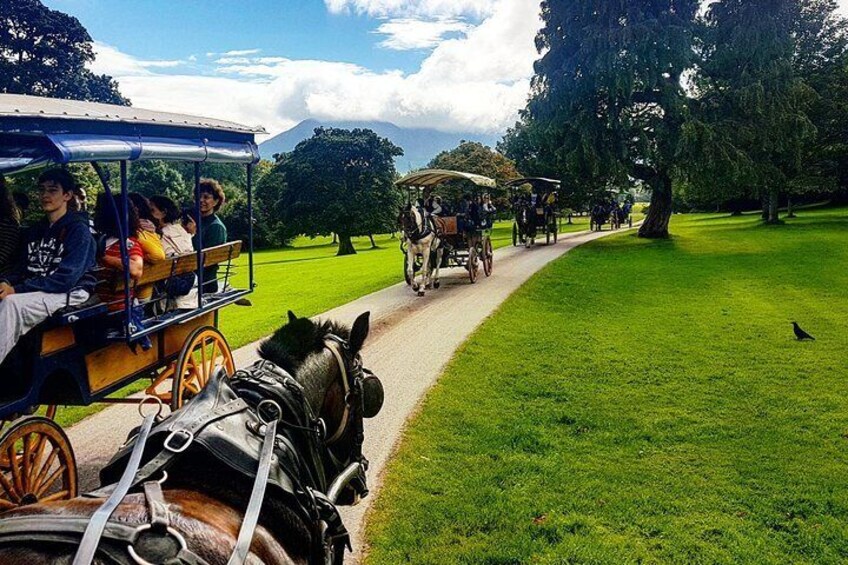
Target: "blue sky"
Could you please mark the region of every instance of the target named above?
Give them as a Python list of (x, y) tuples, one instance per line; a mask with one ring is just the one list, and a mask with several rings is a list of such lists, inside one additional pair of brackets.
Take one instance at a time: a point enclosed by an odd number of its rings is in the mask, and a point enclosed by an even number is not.
[[(322, 0), (244, 0), (239, 2), (218, 0), (45, 0), (44, 5), (76, 16), (96, 40), (114, 46), (141, 59), (154, 60), (187, 60), (192, 54), (202, 62), (204, 53), (257, 49), (267, 56), (283, 56), (295, 59), (313, 59), (352, 62), (377, 71), (397, 69), (413, 73), (427, 55), (428, 49), (398, 50), (383, 48), (378, 45), (386, 37), (374, 32), (386, 19), (353, 12), (331, 13)], [(479, 18), (465, 16), (466, 21), (479, 23)]]
[[(93, 36), (97, 56), (91, 70), (115, 77), (123, 94), (139, 107), (209, 116), (264, 127), (273, 135), (309, 118), (324, 120), (382, 120), (409, 127), (425, 127), (464, 133), (502, 134), (516, 119), (527, 98), (535, 58), (534, 38), (540, 26), (539, 0), (42, 0), (47, 6), (76, 16)], [(839, 0), (842, 12), (848, 15), (848, 0)]]
[(45, 5), (77, 17), (93, 37), (97, 56), (91, 70), (113, 76), (126, 96), (138, 107), (206, 115), (253, 125), (262, 124), (273, 135), (308, 118), (327, 120), (382, 120), (409, 127), (431, 127), (445, 131), (499, 134), (514, 122), (527, 97), (535, 52), (534, 36), (541, 25), (537, 0), (45, 0)]

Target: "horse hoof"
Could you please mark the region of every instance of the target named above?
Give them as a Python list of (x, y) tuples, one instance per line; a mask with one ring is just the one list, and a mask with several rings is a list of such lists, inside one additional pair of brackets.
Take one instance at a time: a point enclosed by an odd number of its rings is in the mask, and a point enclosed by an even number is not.
[(439, 289), (440, 287), (440, 281), (435, 281), (433, 284), (433, 288), (435, 289)]
[(413, 290), (416, 292), (418, 292), (420, 288), (420, 285), (416, 283), (415, 282), (412, 286)]
[(417, 294), (419, 297), (423, 297), (425, 294), (424, 290), (419, 290)]

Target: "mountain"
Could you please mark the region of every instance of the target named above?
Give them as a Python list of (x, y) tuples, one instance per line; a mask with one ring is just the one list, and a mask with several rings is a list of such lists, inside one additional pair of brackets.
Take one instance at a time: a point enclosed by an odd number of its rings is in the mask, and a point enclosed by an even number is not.
[(395, 159), (397, 170), (402, 174), (414, 169), (422, 168), (441, 151), (455, 148), (462, 140), (479, 142), (494, 148), (500, 136), (468, 133), (449, 133), (427, 128), (403, 128), (387, 122), (371, 121), (329, 121), (325, 122), (311, 119), (300, 122), (294, 127), (273, 137), (258, 146), (263, 159), (272, 159), (275, 153), (292, 151), (299, 142), (312, 136), (316, 127), (330, 127), (346, 129), (363, 128), (371, 129), (380, 136), (388, 139), (404, 150), (404, 155)]

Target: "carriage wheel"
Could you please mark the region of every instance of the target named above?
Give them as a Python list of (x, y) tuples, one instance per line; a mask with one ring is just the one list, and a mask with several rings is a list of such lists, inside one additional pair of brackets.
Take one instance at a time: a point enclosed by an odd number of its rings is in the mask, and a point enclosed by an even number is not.
[(475, 246), (471, 246), (468, 251), (468, 255), (466, 268), (467, 268), (469, 275), (469, 279), (472, 284), (476, 282), (478, 275), (479, 269), (479, 265), (476, 248)]
[(632, 220), (632, 216), (628, 217), (628, 227), (631, 228), (632, 228), (633, 223)]
[(512, 239), (513, 246), (517, 246), (518, 242), (518, 231), (517, 224), (513, 222)]
[(0, 464), (0, 511), (36, 503), (71, 499), (77, 495), (78, 482), (76, 462), (69, 440), (63, 430), (53, 420), (38, 416), (28, 416), (13, 422), (0, 441), (0, 453), (2, 457)]
[(484, 272), (487, 277), (491, 275), (493, 270), (493, 250), (492, 246), (491, 239), (487, 237), (484, 241), (483, 246), (483, 252), (482, 259)]
[(172, 388), (171, 409), (175, 410), (181, 407), (191, 398), (200, 392), (218, 368), (224, 368), (228, 375), (232, 375), (235, 371), (232, 353), (227, 341), (217, 328), (210, 326), (205, 326), (196, 329), (187, 339), (176, 362)]

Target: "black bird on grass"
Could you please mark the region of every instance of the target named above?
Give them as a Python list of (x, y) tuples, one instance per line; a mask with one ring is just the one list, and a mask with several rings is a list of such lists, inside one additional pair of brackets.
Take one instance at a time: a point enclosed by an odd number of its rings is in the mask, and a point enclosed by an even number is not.
[(815, 340), (815, 338), (810, 335), (802, 329), (800, 327), (797, 323), (793, 321), (793, 330), (796, 337), (798, 341), (809, 340)]

